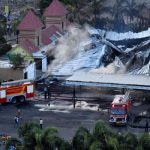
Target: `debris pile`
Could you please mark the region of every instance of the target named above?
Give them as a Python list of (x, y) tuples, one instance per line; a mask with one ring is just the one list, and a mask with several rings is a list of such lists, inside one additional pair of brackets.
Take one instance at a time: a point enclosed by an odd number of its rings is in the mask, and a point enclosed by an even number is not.
[(145, 75), (150, 75), (150, 28), (146, 31), (145, 31), (138, 33), (129, 32), (125, 33), (107, 32), (103, 30), (91, 29), (91, 27), (88, 31), (90, 40), (89, 39), (81, 42), (77, 47), (78, 47), (78, 52), (74, 57), (67, 61), (59, 64), (50, 70), (51, 74), (56, 75), (71, 75), (75, 72), (79, 70), (84, 70), (88, 71), (95, 70), (101, 73), (124, 73), (128, 74)]

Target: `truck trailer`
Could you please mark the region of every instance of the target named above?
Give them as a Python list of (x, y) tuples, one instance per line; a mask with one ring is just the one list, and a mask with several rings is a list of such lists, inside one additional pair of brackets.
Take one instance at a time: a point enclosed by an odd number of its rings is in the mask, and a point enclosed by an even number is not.
[(34, 82), (27, 80), (15, 80), (17, 81), (13, 81), (1, 83), (0, 88), (0, 104), (2, 104), (10, 102), (12, 103), (23, 102), (28, 99), (30, 99), (34, 97)]

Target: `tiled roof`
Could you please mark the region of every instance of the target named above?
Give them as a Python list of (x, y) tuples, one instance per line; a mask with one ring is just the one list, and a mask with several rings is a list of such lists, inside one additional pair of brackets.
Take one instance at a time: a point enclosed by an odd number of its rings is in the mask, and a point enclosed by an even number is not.
[(32, 10), (29, 10), (26, 15), (18, 26), (17, 29), (20, 30), (35, 30), (43, 27), (44, 26), (41, 20), (36, 16)]
[(67, 11), (64, 5), (60, 2), (58, 1), (60, 0), (53, 0), (53, 2), (49, 5), (48, 9), (47, 7), (43, 15), (44, 17), (57, 16), (63, 16), (67, 14)]
[(72, 25), (72, 24), (67, 18), (65, 22), (66, 27), (68, 27)]
[(53, 25), (47, 28), (42, 31), (42, 43), (45, 45), (47, 45), (51, 43), (52, 42), (50, 38), (53, 34), (58, 34), (56, 32), (62, 33), (60, 31), (56, 26)]
[(28, 53), (31, 54), (39, 51), (39, 47), (36, 46), (27, 39), (26, 39), (22, 41), (21, 40), (20, 46), (26, 50), (27, 50)]

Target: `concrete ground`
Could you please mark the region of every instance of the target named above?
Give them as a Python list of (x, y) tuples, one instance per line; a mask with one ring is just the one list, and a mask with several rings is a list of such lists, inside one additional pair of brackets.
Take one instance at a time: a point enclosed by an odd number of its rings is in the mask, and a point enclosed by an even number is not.
[[(108, 107), (108, 106), (111, 102), (112, 101), (100, 102), (100, 111), (98, 111), (99, 104), (94, 101), (79, 101), (76, 103), (76, 107), (74, 110), (72, 101), (66, 101), (53, 97), (50, 106), (48, 106), (49, 100), (44, 100), (44, 96), (39, 96), (33, 101), (20, 104), (14, 104), (1, 105), (0, 108), (1, 115), (0, 116), (0, 133), (5, 133), (9, 135), (14, 137), (18, 137), (18, 128), (14, 128), (14, 118), (19, 108), (21, 111), (22, 120), (20, 120), (20, 125), (24, 123), (24, 122), (31, 121), (38, 123), (41, 117), (44, 121), (44, 129), (48, 126), (53, 126), (57, 128), (61, 137), (67, 139), (67, 140), (71, 140), (74, 135), (76, 130), (81, 126), (83, 126), (87, 128), (92, 131), (92, 129), (96, 121), (100, 119), (104, 120), (111, 130), (115, 132), (131, 132), (137, 134), (139, 134), (144, 133), (144, 129), (132, 128), (129, 126), (120, 126), (122, 127), (114, 126), (110, 126), (108, 120), (109, 120)], [(134, 110), (135, 114), (138, 114), (144, 112), (144, 111), (149, 109), (150, 107), (149, 105), (137, 105), (139, 106), (134, 106), (133, 110)]]

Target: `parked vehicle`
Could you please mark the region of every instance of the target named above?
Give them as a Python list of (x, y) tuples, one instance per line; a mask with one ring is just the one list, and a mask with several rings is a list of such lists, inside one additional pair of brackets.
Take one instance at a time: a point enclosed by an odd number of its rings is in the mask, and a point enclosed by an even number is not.
[(34, 97), (34, 82), (27, 80), (16, 80), (18, 81), (14, 81), (1, 83), (0, 88), (0, 104), (10, 102), (15, 103), (20, 102), (24, 102), (26, 100)]
[(129, 95), (129, 93), (124, 94), (126, 95), (116, 95), (111, 105), (110, 116), (110, 121), (109, 119), (110, 124), (125, 125), (127, 124), (129, 118), (131, 106), (131, 99)]

